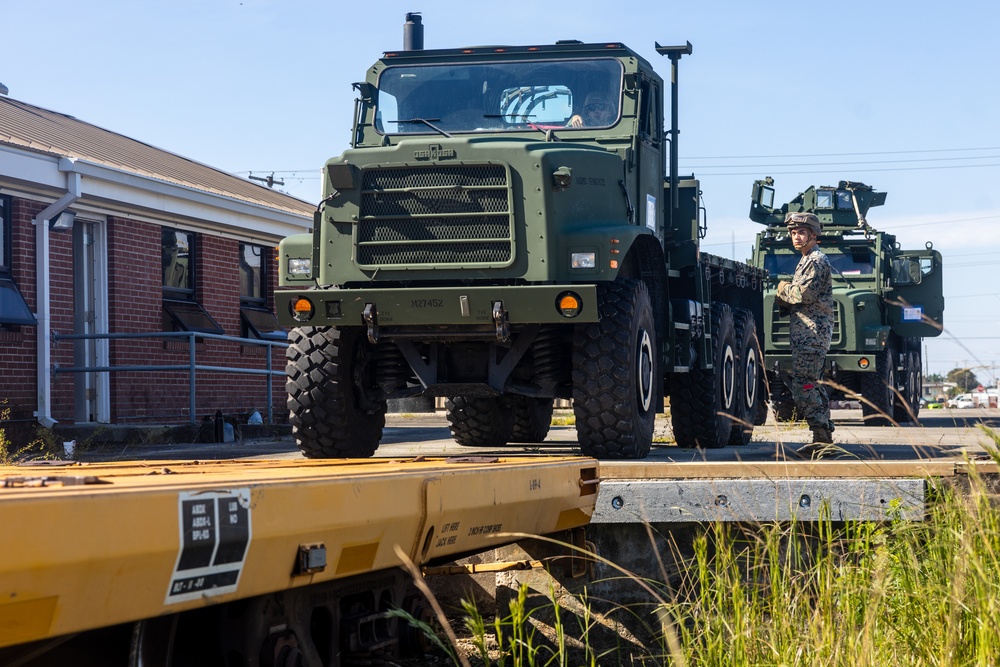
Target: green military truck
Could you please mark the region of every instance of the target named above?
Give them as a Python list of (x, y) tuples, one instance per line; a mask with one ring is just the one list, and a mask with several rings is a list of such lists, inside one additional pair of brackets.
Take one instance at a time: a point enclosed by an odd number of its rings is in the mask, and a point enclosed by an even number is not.
[[(666, 96), (664, 82), (643, 57), (621, 44), (567, 41), (546, 45), (403, 50), (383, 54), (358, 84), (351, 147), (324, 165), (324, 198), (316, 211), (313, 233), (288, 237), (279, 246), (281, 287), (275, 295), (280, 320), (291, 327), (287, 369), (290, 417), (299, 448), (308, 457), (372, 456), (381, 439), (387, 400), (423, 396), (444, 397), (452, 435), (460, 445), (482, 448), (543, 441), (549, 431), (554, 399), (571, 399), (582, 453), (602, 458), (645, 458), (651, 446), (655, 419), (669, 395), (675, 439), (682, 446), (719, 447), (747, 442), (764, 396), (756, 332), (762, 324), (763, 272), (748, 265), (698, 252), (705, 225), (698, 180), (677, 174), (677, 67), (692, 46), (656, 47), (671, 61), (673, 87)], [(665, 107), (671, 109), (671, 128), (664, 128)]]
[(917, 420), (922, 388), (921, 338), (937, 336), (943, 331), (942, 256), (929, 242), (920, 250), (902, 250), (894, 235), (874, 229), (866, 219), (869, 208), (884, 205), (886, 194), (860, 182), (840, 181), (836, 187), (810, 187), (786, 204), (775, 208), (773, 178), (755, 181), (749, 218), (768, 227), (756, 237), (753, 263), (770, 275), (764, 299), (764, 351), (771, 406), (780, 421), (795, 419), (793, 398), (781, 378), (781, 371), (790, 369), (789, 318), (779, 307), (775, 294), (778, 280), (789, 280), (801, 255), (792, 246), (783, 220), (788, 212), (815, 212), (824, 227), (819, 246), (832, 263), (835, 316), (831, 348), (827, 357), (825, 377), (831, 397), (860, 400), (866, 425), (884, 425)]

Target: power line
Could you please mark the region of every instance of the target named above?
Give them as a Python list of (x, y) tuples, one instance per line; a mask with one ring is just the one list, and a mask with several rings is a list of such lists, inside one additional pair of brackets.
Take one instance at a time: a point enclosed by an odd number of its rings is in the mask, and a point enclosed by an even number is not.
[(1000, 293), (984, 293), (980, 294), (968, 294), (946, 297), (951, 299), (970, 298), (975, 298), (987, 296), (992, 296), (1000, 298)]
[[(975, 222), (979, 221), (1000, 219), (1000, 215), (983, 216), (932, 221), (928, 222), (895, 224), (892, 229), (919, 227), (949, 224), (963, 222)], [(730, 246), (732, 241), (727, 242), (722, 242), (702, 244), (702, 247), (707, 247)], [(965, 253), (958, 255), (949, 254), (948, 257), (979, 255), (985, 254), (990, 255), (995, 254), (990, 251), (985, 253)], [(736, 243), (755, 243), (755, 237), (748, 240), (747, 239), (736, 241)], [(948, 266), (957, 266), (950, 264)]]
[[(850, 171), (858, 173), (925, 170), (961, 169), (987, 167), (999, 167), (1000, 163), (996, 164), (936, 166), (885, 168), (866, 168), (850, 169)], [(832, 170), (821, 170), (785, 171), (776, 172), (769, 171), (769, 175), (793, 175), (816, 174), (826, 173)], [(759, 175), (760, 172), (734, 172), (732, 173), (702, 173), (698, 176), (716, 176), (720, 177), (733, 176), (750, 176)], [(747, 168), (743, 165), (736, 165), (731, 168)], [(683, 170), (689, 169), (685, 166)]]
[[(752, 167), (766, 169), (770, 167), (799, 167), (830, 166), (880, 164), (892, 164), (922, 162), (938, 162), (962, 160), (972, 160), (995, 159), (1000, 158), (997, 154), (979, 157), (969, 156), (963, 156), (944, 158), (924, 158), (913, 160), (890, 160), (811, 163), (763, 164), (745, 164), (735, 165), (731, 167), (727, 165), (688, 165), (687, 168), (696, 169), (735, 168), (747, 168)], [(954, 165), (958, 166), (981, 166), (979, 165)]]
[(247, 174), (257, 172), (265, 172), (275, 174), (309, 174), (309, 178), (320, 178), (320, 170), (316, 169), (286, 170), (261, 170), (247, 170), (232, 172), (236, 174)]
[(908, 154), (927, 153), (1000, 150), (1000, 147), (977, 147), (973, 148), (937, 149), (861, 152), (808, 154), (763, 155), (759, 156), (705, 156), (689, 157), (685, 159), (773, 159), (823, 157), (838, 157), (854, 155), (863, 156)]

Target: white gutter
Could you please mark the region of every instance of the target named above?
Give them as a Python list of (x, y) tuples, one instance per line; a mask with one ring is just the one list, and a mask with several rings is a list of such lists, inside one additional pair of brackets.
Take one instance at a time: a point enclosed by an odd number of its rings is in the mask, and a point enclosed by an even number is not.
[(51, 342), (49, 222), (75, 202), (81, 197), (81, 175), (75, 171), (74, 161), (68, 158), (59, 158), (59, 168), (60, 172), (66, 172), (66, 193), (55, 202), (36, 215), (32, 222), (36, 227), (36, 262), (37, 286), (36, 290), (37, 311), (35, 315), (38, 324), (37, 329), (37, 408), (34, 415), (42, 426), (50, 428), (58, 422), (52, 418), (51, 399)]

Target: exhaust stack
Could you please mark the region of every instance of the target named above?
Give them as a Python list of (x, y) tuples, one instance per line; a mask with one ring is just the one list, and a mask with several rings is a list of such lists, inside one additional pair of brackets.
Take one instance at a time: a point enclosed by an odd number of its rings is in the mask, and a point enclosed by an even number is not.
[(420, 13), (412, 12), (406, 14), (405, 19), (403, 38), (403, 50), (407, 51), (416, 50), (423, 50), (423, 46), (424, 40), (422, 18)]

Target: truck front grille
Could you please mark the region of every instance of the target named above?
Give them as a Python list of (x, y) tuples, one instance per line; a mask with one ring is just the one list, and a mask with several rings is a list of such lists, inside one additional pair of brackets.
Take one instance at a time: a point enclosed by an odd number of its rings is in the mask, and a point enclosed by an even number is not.
[(356, 233), (357, 263), (363, 267), (397, 267), (436, 268), (447, 266), (499, 268), (510, 265), (514, 258), (513, 218), (508, 175), (506, 166), (497, 164), (447, 166), (433, 165), (366, 169), (364, 173), (360, 218)]
[[(771, 343), (775, 349), (788, 349), (790, 345), (790, 320), (788, 315), (780, 316), (777, 301), (775, 301), (772, 308), (771, 327)], [(834, 302), (834, 319), (831, 345), (832, 349), (843, 343), (842, 310), (840, 302)]]

